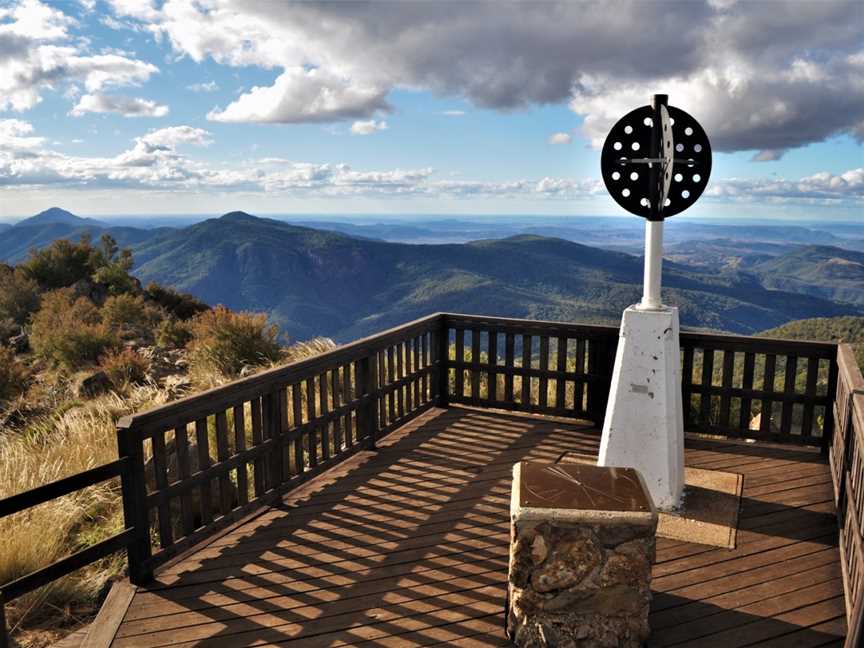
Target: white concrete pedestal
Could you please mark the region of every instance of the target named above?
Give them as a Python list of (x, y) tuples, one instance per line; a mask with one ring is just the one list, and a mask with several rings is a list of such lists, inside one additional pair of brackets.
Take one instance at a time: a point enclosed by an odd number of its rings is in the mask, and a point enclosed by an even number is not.
[(684, 485), (683, 412), (681, 394), (679, 328), (678, 311), (673, 307), (645, 310), (631, 305), (623, 314), (612, 382), (606, 413), (598, 461), (599, 466), (633, 467), (640, 471), (658, 509), (669, 510), (679, 505)]

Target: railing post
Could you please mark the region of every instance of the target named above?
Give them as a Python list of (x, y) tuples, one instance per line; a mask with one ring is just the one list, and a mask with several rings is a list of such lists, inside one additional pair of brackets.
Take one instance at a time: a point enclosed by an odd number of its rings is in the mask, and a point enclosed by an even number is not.
[(359, 361), (357, 378), (360, 395), (367, 400), (358, 410), (358, 426), (361, 432), (366, 436), (368, 450), (375, 450), (378, 430), (378, 418), (376, 394), (378, 390), (377, 381), (377, 352), (373, 350)]
[(589, 415), (597, 427), (602, 428), (604, 421), (609, 395), (611, 388), (612, 374), (614, 370), (615, 356), (617, 349), (617, 338), (592, 340), (589, 344), (589, 364), (588, 371), (595, 376), (595, 380), (588, 385), (587, 406)]
[(832, 444), (835, 429), (834, 412), (834, 403), (837, 397), (839, 367), (836, 354), (829, 362), (829, 372), (827, 388), (827, 394), (831, 395), (832, 401), (825, 408), (825, 418), (823, 428), (821, 451), (823, 455), (827, 455)]
[(121, 475), (121, 483), (125, 528), (133, 530), (134, 538), (127, 549), (129, 580), (137, 585), (149, 582), (153, 577), (152, 567), (147, 565), (151, 555), (149, 516), (146, 504), (146, 486), (144, 470), (143, 441), (136, 436), (130, 417), (125, 417), (117, 423), (117, 436), (118, 452), (121, 459), (127, 459)]
[(434, 336), (435, 343), (434, 358), (436, 365), (435, 393), (437, 406), (441, 408), (446, 408), (449, 404), (449, 329), (447, 315), (441, 315), (439, 322), (439, 326)]

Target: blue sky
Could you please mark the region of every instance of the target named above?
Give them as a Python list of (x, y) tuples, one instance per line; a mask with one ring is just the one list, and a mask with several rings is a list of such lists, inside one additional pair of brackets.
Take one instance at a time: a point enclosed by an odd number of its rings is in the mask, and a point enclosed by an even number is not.
[[(271, 3), (98, 0), (54, 2), (0, 2), (0, 96), (0, 219), (24, 216), (56, 204), (81, 214), (217, 213), (239, 208), (255, 213), (455, 213), (622, 214), (599, 182), (599, 145), (614, 120), (661, 90), (703, 123), (716, 150), (711, 185), (688, 215), (850, 219), (862, 214), (864, 113), (862, 5), (844, 2), (800, 3), (624, 3), (615, 21), (594, 3), (530, 4), (395, 5), (390, 3), (306, 5)], [(670, 35), (644, 38), (645, 11), (660, 12)]]

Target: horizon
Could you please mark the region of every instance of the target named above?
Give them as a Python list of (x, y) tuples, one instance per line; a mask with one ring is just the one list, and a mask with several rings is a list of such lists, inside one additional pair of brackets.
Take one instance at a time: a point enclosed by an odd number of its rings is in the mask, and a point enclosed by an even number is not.
[[(385, 2), (252, 7), (229, 0), (203, 5), (177, 0), (46, 0), (0, 0), (0, 38), (11, 45), (0, 67), (0, 222), (35, 214), (51, 204), (92, 217), (218, 214), (237, 209), (264, 215), (471, 215), (622, 216), (599, 177), (599, 146), (617, 118), (661, 92), (703, 124), (713, 145), (714, 165), (707, 191), (687, 216), (724, 220), (745, 212), (757, 218), (854, 220), (864, 205), (864, 91), (857, 81), (864, 73), (860, 4), (838, 0), (815, 3), (744, 3), (710, 0), (673, 6), (633, 2), (612, 16), (589, 3), (422, 5), (394, 13)], [(661, 33), (648, 39), (638, 27), (660, 14)], [(204, 25), (212, 37), (197, 37)], [(377, 37), (385, 27), (394, 38)]]

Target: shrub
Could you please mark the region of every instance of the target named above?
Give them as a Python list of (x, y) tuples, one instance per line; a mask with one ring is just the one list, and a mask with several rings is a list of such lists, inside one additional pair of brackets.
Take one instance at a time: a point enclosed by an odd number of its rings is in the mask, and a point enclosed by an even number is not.
[(123, 389), (132, 384), (143, 384), (146, 380), (147, 374), (150, 368), (150, 362), (135, 350), (128, 348), (118, 351), (110, 351), (101, 357), (99, 366), (106, 374), (116, 389)]
[(210, 309), (209, 306), (188, 293), (182, 293), (170, 288), (151, 282), (145, 289), (145, 297), (157, 303), (179, 320), (187, 320)]
[(24, 391), (28, 374), (26, 368), (16, 357), (13, 351), (6, 347), (0, 346), (0, 403), (11, 399), (17, 396)]
[(77, 243), (64, 239), (57, 240), (41, 250), (30, 250), (29, 258), (19, 265), (18, 269), (28, 278), (36, 282), (44, 290), (51, 290), (69, 286), (82, 279), (89, 278), (93, 271), (92, 265), (94, 248), (92, 247), (88, 236), (82, 236), (81, 240)]
[(148, 302), (141, 295), (122, 294), (108, 297), (100, 310), (102, 321), (117, 332), (124, 339), (138, 338), (150, 341), (154, 338), (156, 328), (165, 315), (162, 309)]
[(244, 367), (265, 364), (277, 360), (280, 356), (280, 347), (277, 341), (278, 329), (275, 325), (268, 324), (266, 315), (262, 313), (234, 312), (222, 305), (198, 315), (192, 320), (191, 327), (193, 338), (191, 344), (191, 357), (193, 368), (215, 371), (227, 377), (237, 376)]
[(185, 347), (192, 340), (192, 334), (190, 325), (186, 322), (177, 319), (173, 317), (169, 317), (162, 320), (157, 328), (156, 337), (156, 342), (160, 347), (177, 349)]
[(39, 355), (57, 364), (73, 370), (85, 365), (95, 363), (102, 354), (117, 345), (119, 339), (101, 320), (97, 309), (90, 300), (82, 297), (76, 298), (70, 289), (59, 289), (43, 295), (41, 309), (34, 315), (30, 341), (33, 350)]
[(17, 272), (7, 266), (0, 266), (0, 320), (10, 320), (19, 326), (25, 324), (31, 314), (37, 310), (39, 305), (39, 287), (36, 281), (28, 277), (22, 272)]

